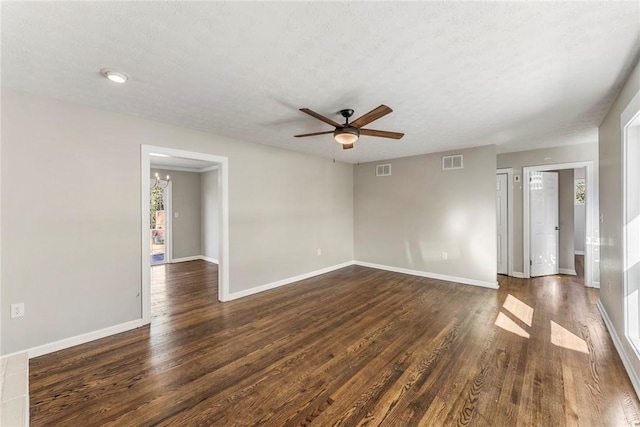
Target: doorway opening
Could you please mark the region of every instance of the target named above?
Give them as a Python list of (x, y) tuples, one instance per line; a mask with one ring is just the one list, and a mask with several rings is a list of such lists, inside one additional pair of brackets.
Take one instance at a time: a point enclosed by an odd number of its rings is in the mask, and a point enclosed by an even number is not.
[[(223, 301), (229, 300), (229, 264), (228, 175), (228, 158), (207, 154), (147, 145), (141, 145), (141, 155), (142, 259), (141, 311), (143, 323), (148, 324), (151, 320), (151, 274), (152, 258), (149, 252), (155, 246), (158, 251), (164, 249), (164, 262), (187, 261), (191, 259), (200, 259), (218, 263), (218, 300)], [(180, 254), (185, 244), (189, 244), (192, 239), (184, 238), (179, 242), (173, 242), (178, 231), (178, 222), (185, 218), (185, 213), (174, 209), (179, 201), (178, 183), (173, 177), (167, 180), (166, 189), (163, 193), (162, 204), (158, 203), (153, 215), (151, 214), (153, 197), (151, 172), (153, 168), (161, 171), (161, 176), (165, 176), (165, 169), (170, 168), (175, 171), (181, 171), (180, 163), (201, 166), (201, 170), (215, 175), (215, 179), (207, 181), (208, 188), (213, 188), (215, 211), (210, 214), (216, 216), (214, 230), (209, 223), (209, 230), (214, 233), (217, 241), (206, 250), (213, 250), (217, 257), (207, 256), (200, 253), (196, 256), (185, 256)], [(164, 220), (164, 233), (158, 227)], [(202, 247), (198, 244), (198, 253)], [(200, 212), (197, 212), (199, 222)], [(177, 175), (181, 172), (173, 172)]]
[[(539, 273), (534, 266), (534, 255), (538, 256), (542, 246), (548, 254), (545, 263), (557, 263), (554, 267), (557, 271), (548, 274), (564, 273), (573, 274), (568, 271), (561, 270), (558, 264), (557, 253), (559, 246), (558, 233), (553, 240), (552, 234), (559, 232), (555, 228), (560, 226), (557, 214), (558, 202), (556, 192), (556, 214), (551, 213), (546, 205), (541, 205), (543, 198), (551, 198), (550, 193), (543, 197), (545, 191), (543, 178), (548, 173), (584, 168), (584, 204), (585, 208), (584, 259), (584, 278), (585, 286), (592, 287), (599, 287), (599, 247), (597, 174), (592, 161), (566, 163), (527, 167), (523, 167), (523, 255), (524, 277), (531, 278)], [(533, 224), (531, 216), (538, 214), (549, 219), (548, 224)], [(574, 181), (572, 177), (570, 184), (572, 195)], [(556, 215), (555, 223), (551, 224), (552, 215)], [(572, 240), (572, 261), (575, 252)], [(554, 191), (558, 191), (557, 183)], [(546, 274), (547, 269), (542, 272)]]
[(150, 189), (150, 203), (149, 207), (150, 221), (150, 242), (149, 253), (151, 265), (163, 264), (172, 261), (171, 250), (172, 243), (171, 224), (172, 203), (171, 182), (168, 174), (165, 179), (160, 179), (158, 175)]

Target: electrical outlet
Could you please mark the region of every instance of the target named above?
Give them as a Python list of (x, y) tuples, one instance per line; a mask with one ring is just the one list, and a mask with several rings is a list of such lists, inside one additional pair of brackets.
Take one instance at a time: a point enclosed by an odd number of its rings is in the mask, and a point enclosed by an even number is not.
[(317, 256), (321, 256), (322, 255), (322, 251), (321, 248), (318, 248), (317, 251)]
[(175, 212), (174, 215), (175, 218), (179, 218), (179, 212)]
[(442, 260), (446, 260), (448, 259), (448, 255), (447, 252), (442, 252)]
[(25, 315), (25, 307), (24, 303), (17, 303), (15, 304), (11, 304), (11, 310), (10, 317), (13, 318), (21, 317)]

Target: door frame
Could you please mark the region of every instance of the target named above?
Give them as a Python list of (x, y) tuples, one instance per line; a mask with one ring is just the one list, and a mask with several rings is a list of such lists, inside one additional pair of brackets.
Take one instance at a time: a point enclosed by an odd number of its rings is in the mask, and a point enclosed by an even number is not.
[(141, 295), (141, 317), (144, 325), (150, 323), (151, 316), (150, 258), (148, 253), (150, 245), (150, 235), (149, 231), (150, 225), (149, 211), (150, 199), (150, 153), (164, 154), (168, 156), (207, 161), (218, 164), (218, 187), (220, 216), (219, 227), (219, 253), (218, 276), (218, 300), (223, 301), (229, 301), (229, 189), (229, 166), (228, 157), (156, 146), (141, 144), (141, 234), (142, 272)]
[(502, 168), (496, 170), (496, 175), (501, 174), (507, 174), (507, 220), (508, 246), (507, 250), (508, 262), (508, 276), (512, 277), (513, 275), (513, 211), (513, 168)]
[(598, 193), (596, 188), (598, 180), (598, 172), (593, 161), (582, 161), (565, 163), (523, 167), (523, 269), (525, 278), (530, 278), (530, 247), (531, 238), (530, 215), (530, 172), (538, 172), (553, 171), (567, 169), (585, 168), (586, 196), (585, 208), (586, 212), (585, 225), (585, 261), (584, 265), (585, 275), (584, 285), (588, 287), (600, 287), (599, 282), (594, 280), (594, 272), (599, 263), (599, 235), (598, 202)]

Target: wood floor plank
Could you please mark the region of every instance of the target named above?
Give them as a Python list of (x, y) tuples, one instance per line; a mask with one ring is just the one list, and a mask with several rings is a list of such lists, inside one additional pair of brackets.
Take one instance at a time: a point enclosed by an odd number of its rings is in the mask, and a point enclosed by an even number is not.
[(639, 425), (640, 404), (595, 305), (599, 291), (583, 287), (580, 257), (575, 266), (580, 276), (551, 276), (528, 280), (500, 276), (497, 291), (355, 266), (227, 303), (217, 303), (217, 266), (201, 261), (152, 267), (152, 323), (148, 326), (30, 360), (30, 415), (32, 426), (136, 426), (140, 425), (299, 426), (530, 426), (551, 425), (612, 426)]

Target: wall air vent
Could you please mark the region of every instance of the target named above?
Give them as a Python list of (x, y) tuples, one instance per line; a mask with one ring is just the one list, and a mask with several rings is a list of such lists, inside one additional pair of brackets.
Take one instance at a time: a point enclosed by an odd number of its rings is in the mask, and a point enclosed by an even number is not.
[(463, 169), (463, 155), (453, 155), (449, 156), (442, 156), (442, 169), (445, 170), (459, 169)]
[(391, 174), (391, 164), (384, 164), (380, 165), (376, 165), (376, 176), (390, 176)]

